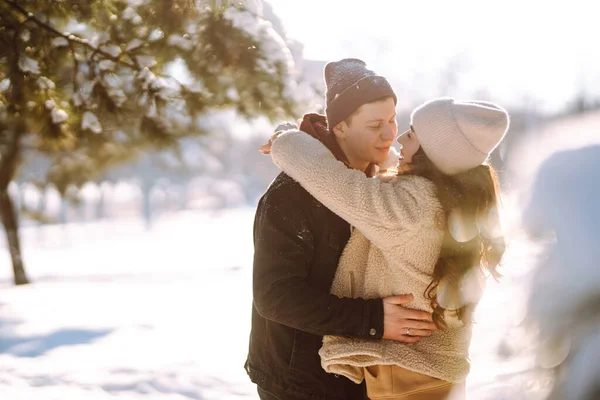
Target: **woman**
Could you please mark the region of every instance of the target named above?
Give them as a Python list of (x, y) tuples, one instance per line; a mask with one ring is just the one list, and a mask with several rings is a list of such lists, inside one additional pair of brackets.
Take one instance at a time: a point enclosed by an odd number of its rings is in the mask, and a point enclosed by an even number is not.
[[(504, 251), (504, 240), (497, 230), (499, 223), (496, 208), (499, 201), (495, 173), (485, 160), (506, 134), (509, 123), (508, 113), (500, 107), (487, 102), (457, 102), (449, 98), (441, 98), (426, 103), (414, 110), (411, 116), (411, 127), (398, 140), (402, 147), (398, 174), (384, 174), (377, 179), (367, 178), (362, 172), (350, 169), (336, 160), (323, 144), (306, 134), (296, 130), (280, 132), (274, 137), (270, 151), (274, 162), (323, 204), (355, 227), (343, 254), (330, 291), (341, 297), (377, 298), (410, 293), (414, 296), (411, 308), (433, 312), (435, 322), (440, 329), (417, 343), (403, 343), (387, 340), (367, 340), (326, 336), (320, 352), (323, 368), (328, 372), (343, 375), (359, 384), (365, 378), (370, 399), (444, 399), (451, 393), (464, 393), (465, 381), (469, 370), (468, 351), (471, 335), (471, 313), (481, 294), (484, 269), (496, 277), (496, 268)], [(407, 329), (406, 335), (418, 334)]]

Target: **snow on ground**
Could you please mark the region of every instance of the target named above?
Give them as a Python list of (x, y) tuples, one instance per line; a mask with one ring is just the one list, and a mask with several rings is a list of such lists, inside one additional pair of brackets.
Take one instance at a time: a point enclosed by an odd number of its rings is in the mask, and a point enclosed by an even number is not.
[(252, 211), (242, 210), (224, 214), (182, 213), (158, 222), (153, 231), (145, 232), (140, 221), (125, 221), (46, 228), (43, 232), (32, 229), (25, 232), (25, 258), (34, 284), (26, 287), (12, 287), (7, 251), (1, 248), (0, 295), (0, 399), (21, 400), (120, 399), (232, 399), (253, 398), (254, 388), (247, 379), (243, 367), (247, 345), (251, 297)]
[[(14, 287), (11, 281), (9, 258), (5, 248), (0, 246), (0, 400), (122, 400), (126, 399), (183, 400), (257, 399), (254, 385), (250, 383), (243, 368), (250, 330), (253, 209), (237, 209), (224, 212), (183, 212), (161, 217), (150, 232), (138, 220), (117, 220), (65, 226), (29, 227), (23, 230), (26, 263), (34, 285)], [(523, 318), (524, 286), (528, 272), (525, 247), (516, 240), (507, 263), (506, 278), (499, 284), (490, 284), (479, 309), (472, 348), (473, 369), (468, 384), (472, 399), (536, 399), (547, 389), (535, 386), (532, 373), (533, 359), (528, 350), (526, 335), (516, 324)]]

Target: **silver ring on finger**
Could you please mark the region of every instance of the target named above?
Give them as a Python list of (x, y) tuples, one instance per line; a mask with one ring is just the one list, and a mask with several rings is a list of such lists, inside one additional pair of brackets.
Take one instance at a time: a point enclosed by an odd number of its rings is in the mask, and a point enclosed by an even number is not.
[(406, 329), (406, 334), (407, 336), (411, 336), (410, 331), (412, 330), (409, 328)]

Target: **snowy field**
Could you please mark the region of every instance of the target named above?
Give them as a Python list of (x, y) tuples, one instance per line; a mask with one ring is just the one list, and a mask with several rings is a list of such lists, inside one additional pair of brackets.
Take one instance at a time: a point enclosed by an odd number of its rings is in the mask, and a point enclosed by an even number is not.
[[(138, 220), (122, 220), (40, 228), (28, 227), (23, 232), (26, 262), (33, 285), (18, 288), (12, 285), (8, 255), (4, 246), (0, 250), (0, 400), (119, 400), (130, 399), (185, 400), (257, 399), (254, 385), (249, 382), (243, 369), (250, 325), (253, 208), (215, 212), (184, 212), (161, 217), (152, 231), (145, 231)], [(472, 371), (468, 384), (472, 399), (536, 399), (546, 390), (534, 382), (531, 370), (533, 363), (522, 328), (517, 326), (523, 317), (524, 287), (528, 271), (525, 248), (514, 239), (507, 260), (506, 276), (500, 285), (491, 283), (479, 308), (472, 348)]]
[(221, 215), (204, 213), (180, 214), (158, 221), (154, 230), (146, 233), (139, 221), (122, 221), (25, 230), (25, 258), (34, 285), (13, 288), (10, 276), (9, 257), (5, 248), (1, 248), (0, 297), (0, 400), (149, 399), (253, 399), (254, 387), (247, 379), (243, 367), (247, 345), (251, 302), (252, 210), (240, 210)]

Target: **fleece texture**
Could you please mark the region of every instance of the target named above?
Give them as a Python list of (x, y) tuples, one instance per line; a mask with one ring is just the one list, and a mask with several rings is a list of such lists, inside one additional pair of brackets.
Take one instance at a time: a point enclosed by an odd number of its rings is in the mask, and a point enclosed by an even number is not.
[[(344, 250), (330, 292), (339, 297), (363, 298), (370, 299), (410, 293), (414, 294), (414, 300), (406, 307), (432, 312), (430, 302), (424, 294), (432, 279), (433, 269), (440, 253), (444, 231), (439, 222), (442, 208), (435, 194), (435, 187), (427, 178), (411, 175), (388, 177), (384, 180), (366, 177), (362, 172), (351, 169), (337, 160), (322, 143), (302, 131), (292, 130), (281, 134), (273, 143), (271, 153), (274, 162), (286, 173), (298, 182), (319, 201), (354, 227), (350, 240)], [(357, 383), (364, 379), (363, 366), (391, 364), (451, 382), (464, 382), (469, 371), (468, 349), (471, 337), (471, 328), (450, 315), (446, 317), (448, 329), (435, 331), (433, 335), (412, 345), (383, 339), (378, 340), (360, 339), (325, 335), (320, 353), (323, 368), (328, 372), (343, 375)]]

